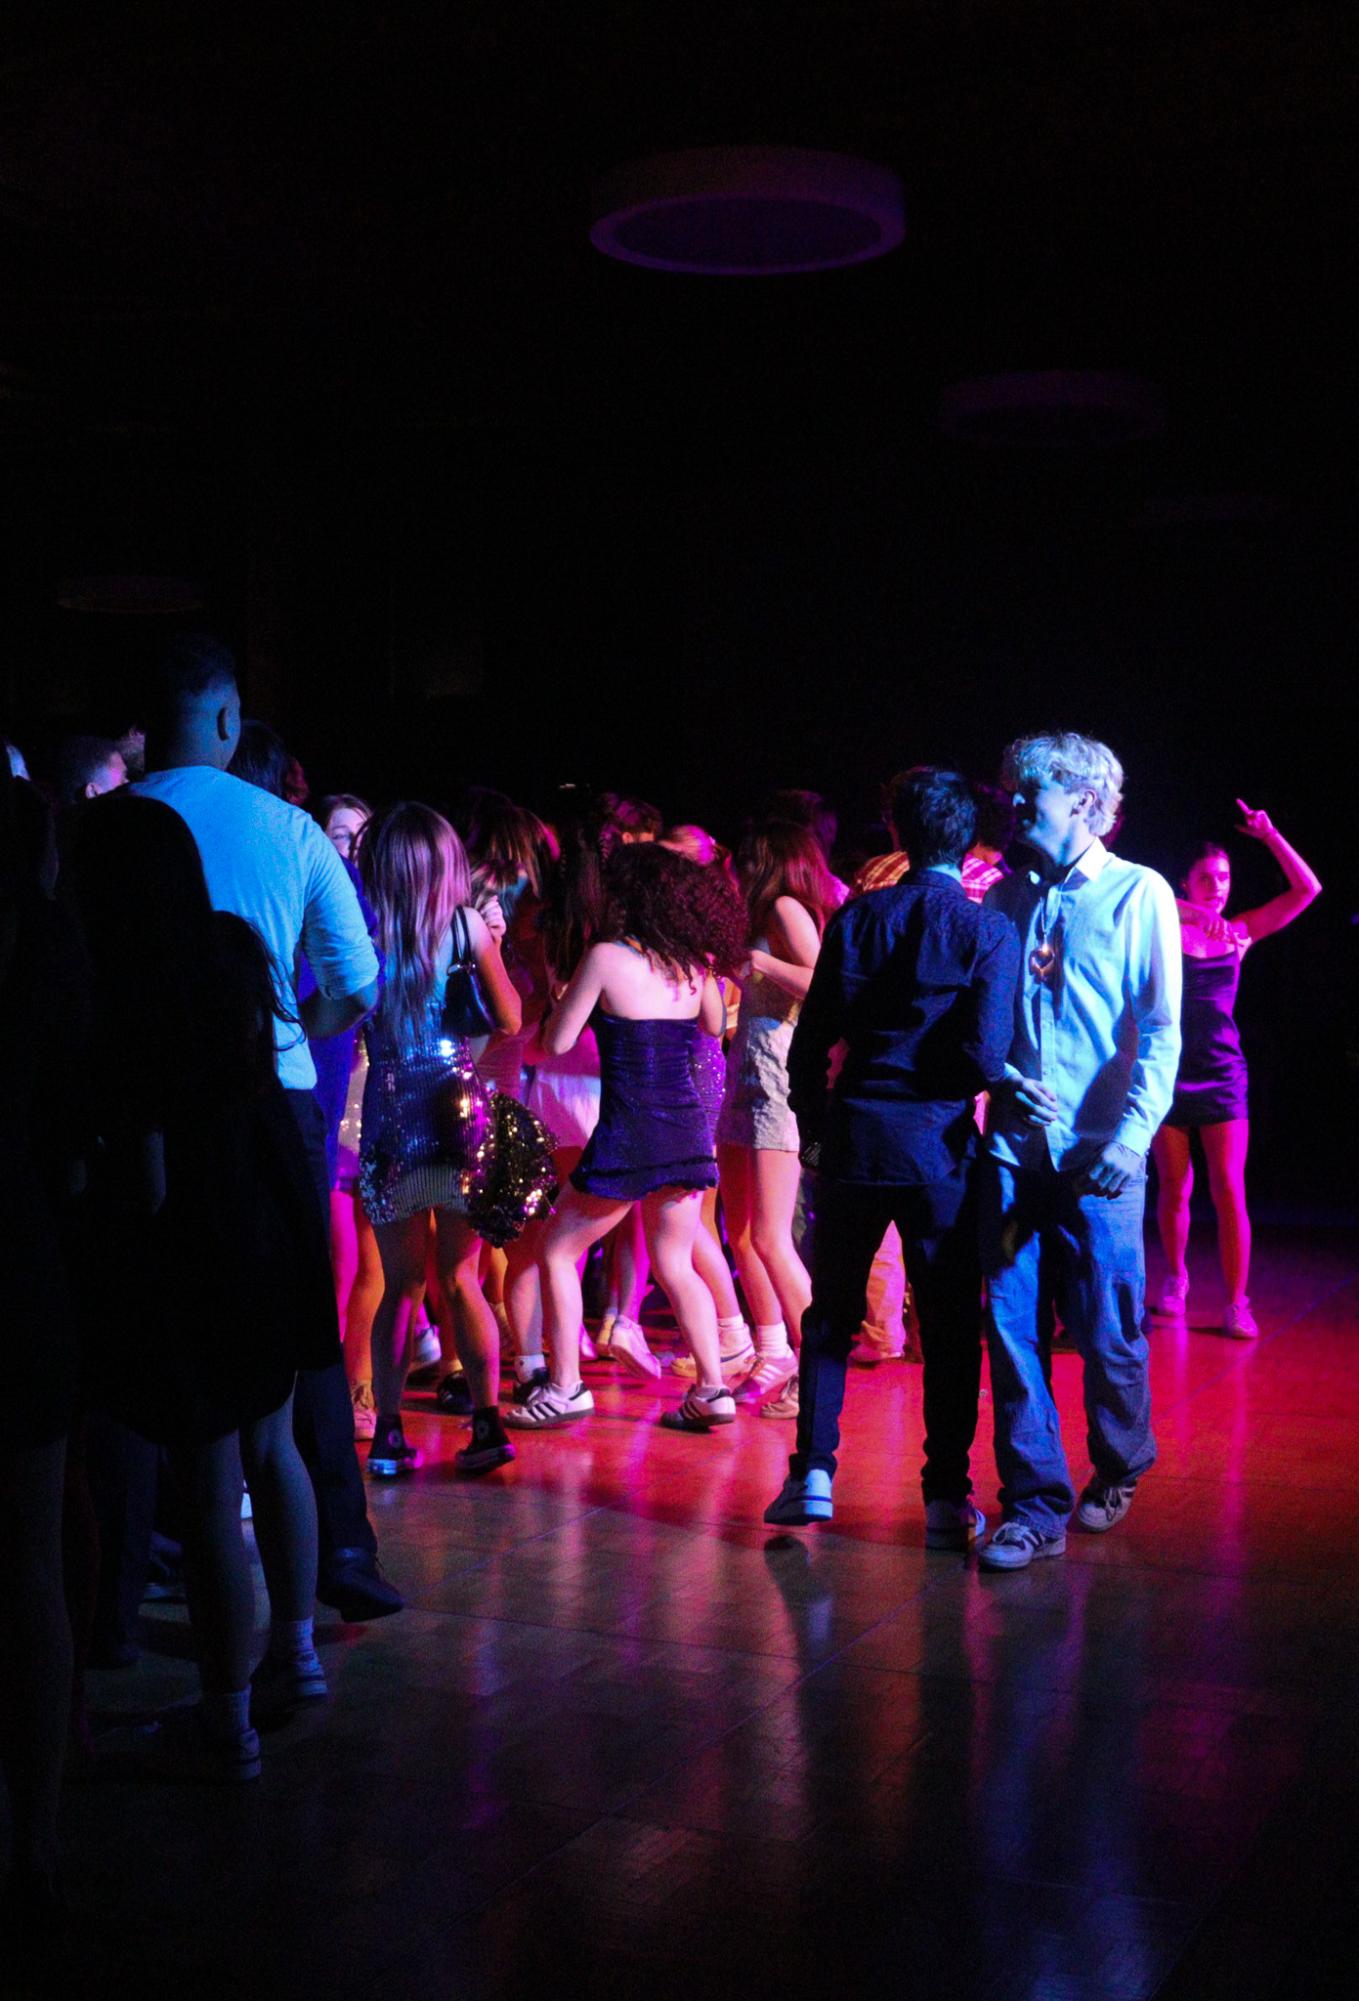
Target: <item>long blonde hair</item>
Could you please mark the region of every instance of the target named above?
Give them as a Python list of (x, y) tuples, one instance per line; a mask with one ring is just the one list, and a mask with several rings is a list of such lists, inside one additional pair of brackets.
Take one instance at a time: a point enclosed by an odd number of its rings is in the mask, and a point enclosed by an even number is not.
[(424, 804), (403, 801), (366, 830), (361, 861), (364, 884), (378, 920), (377, 940), (386, 962), (386, 981), (379, 1009), (383, 1021), (401, 1036), (420, 1027), (434, 987), (439, 957), (457, 910), (471, 901), (471, 881), (467, 856), (457, 833), (444, 817)]

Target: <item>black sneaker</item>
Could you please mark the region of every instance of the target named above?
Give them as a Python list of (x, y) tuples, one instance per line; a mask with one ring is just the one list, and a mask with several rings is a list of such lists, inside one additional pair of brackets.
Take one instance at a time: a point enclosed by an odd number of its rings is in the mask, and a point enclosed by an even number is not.
[(547, 1385), (550, 1380), (550, 1370), (545, 1366), (540, 1366), (525, 1380), (516, 1382), (512, 1394), (512, 1402), (516, 1405), (523, 1406), (529, 1402), (535, 1390)]
[(464, 1417), (471, 1415), (473, 1409), (472, 1396), (465, 1374), (459, 1370), (444, 1375), (438, 1385), (435, 1397), (436, 1405), (441, 1413)]
[(455, 1463), (460, 1473), (477, 1474), (490, 1471), (515, 1460), (515, 1450), (506, 1433), (498, 1410), (478, 1412), (474, 1418), (471, 1442), (455, 1454)]
[(406, 1442), (400, 1421), (380, 1420), (369, 1448), (367, 1468), (371, 1477), (392, 1479), (414, 1472), (422, 1462), (420, 1450)]

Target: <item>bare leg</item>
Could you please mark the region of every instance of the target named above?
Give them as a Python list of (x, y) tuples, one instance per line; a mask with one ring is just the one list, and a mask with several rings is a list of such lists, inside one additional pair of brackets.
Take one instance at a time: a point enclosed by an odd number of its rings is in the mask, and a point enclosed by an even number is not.
[(377, 1226), (375, 1232), (383, 1273), (383, 1293), (372, 1326), (373, 1395), (380, 1415), (396, 1417), (409, 1365), (413, 1313), (425, 1289), (428, 1219), (425, 1211), (401, 1221)]
[(654, 1270), (669, 1299), (684, 1338), (697, 1366), (699, 1388), (722, 1388), (717, 1318), (711, 1293), (694, 1268), (693, 1253), (695, 1237), (701, 1226), (701, 1203), (699, 1191), (670, 1188), (648, 1194), (642, 1203), (647, 1245)]
[[(709, 1208), (706, 1195), (701, 1207), (700, 1222), (694, 1238), (692, 1261), (695, 1269), (709, 1291), (717, 1316), (723, 1319), (734, 1319), (740, 1315), (740, 1307), (729, 1266), (716, 1235), (707, 1227), (706, 1217), (702, 1212)], [(707, 1191), (708, 1197), (715, 1191)]]
[(784, 1317), (771, 1279), (755, 1247), (753, 1230), (755, 1204), (754, 1181), (754, 1153), (745, 1147), (723, 1144), (718, 1149), (721, 1190), (729, 1237), (748, 1308), (757, 1326), (772, 1326)]
[(295, 1622), (313, 1616), (317, 1575), (317, 1523), (315, 1499), (310, 1477), (294, 1442), (291, 1395), (279, 1409), (243, 1427), (240, 1436), (241, 1456), (251, 1493), (255, 1536), (268, 1589), (272, 1619)]
[(372, 1380), (371, 1340), (373, 1319), (382, 1296), (383, 1284), (381, 1261), (373, 1228), (364, 1213), (357, 1192), (346, 1195), (353, 1207), (358, 1263), (344, 1326), (344, 1344), (347, 1373), (351, 1382)]
[(0, 1501), (9, 1540), (11, 1562), (5, 1674), (0, 1677), (0, 1768), (9, 1794), (11, 1829), (10, 1878), (18, 1895), (52, 1890), (57, 1862), (57, 1824), (60, 1784), (71, 1702), (72, 1642), (63, 1591), (61, 1547), (62, 1501), (66, 1440), (60, 1439), (39, 1448), (10, 1445), (0, 1472)]
[(248, 1688), (253, 1661), (254, 1595), (240, 1521), (241, 1463), (237, 1433), (209, 1443), (171, 1448), (170, 1459), (184, 1498), (183, 1544), (186, 1591), (203, 1689), (212, 1694), (237, 1693)]
[(330, 1254), (338, 1320), (342, 1330), (346, 1325), (350, 1298), (358, 1270), (358, 1249), (355, 1228), (353, 1197), (344, 1190), (331, 1188), (329, 1202)]
[(624, 1214), (629, 1204), (600, 1200), (568, 1185), (544, 1231), (540, 1256), (545, 1338), (550, 1354), (552, 1387), (571, 1394), (580, 1384), (579, 1335), (582, 1311), (580, 1261), (594, 1242), (605, 1235)]
[(755, 1251), (772, 1284), (791, 1343), (800, 1343), (802, 1316), (811, 1303), (811, 1280), (793, 1242), (793, 1222), (801, 1173), (797, 1154), (757, 1148), (753, 1153), (753, 1194), (752, 1238)]
[(1201, 1132), (1208, 1169), (1210, 1188), (1218, 1222), (1219, 1250), (1230, 1305), (1240, 1305), (1247, 1299), (1252, 1245), (1251, 1228), (1246, 1197), (1245, 1172), (1249, 1138), (1249, 1119), (1240, 1119), (1202, 1127)]
[(499, 1403), (500, 1336), (497, 1321), (482, 1292), (479, 1271), (483, 1245), (465, 1217), (442, 1210), (436, 1211), (437, 1251), (441, 1285), (453, 1311), (459, 1355), (475, 1409), (486, 1409)]
[[(540, 1354), (543, 1350), (543, 1303), (539, 1262), (545, 1237), (551, 1221), (550, 1217), (531, 1223), (507, 1249), (505, 1303), (517, 1356)], [(554, 1173), (563, 1192), (567, 1189), (570, 1175), (580, 1159), (583, 1148), (561, 1148), (553, 1156)]]
[(1187, 1249), (1190, 1231), (1190, 1200), (1193, 1184), (1193, 1173), (1190, 1134), (1184, 1129), (1163, 1125), (1154, 1136), (1152, 1150), (1158, 1176), (1157, 1219), (1161, 1243), (1172, 1280), (1185, 1281), (1187, 1277)]
[(645, 1228), (640, 1206), (635, 1206), (612, 1231), (606, 1248), (610, 1261), (610, 1275), (607, 1305), (610, 1312), (637, 1323), (650, 1274), (648, 1260)]

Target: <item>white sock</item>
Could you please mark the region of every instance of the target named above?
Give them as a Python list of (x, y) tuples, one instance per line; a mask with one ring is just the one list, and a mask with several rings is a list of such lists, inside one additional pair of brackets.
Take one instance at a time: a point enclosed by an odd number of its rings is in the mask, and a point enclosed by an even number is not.
[(273, 1620), (267, 1652), (278, 1660), (298, 1660), (314, 1651), (314, 1617), (309, 1617), (294, 1621)]
[(516, 1379), (521, 1383), (529, 1381), (537, 1370), (546, 1366), (544, 1352), (539, 1351), (517, 1355), (514, 1364)]
[(749, 1344), (749, 1329), (739, 1312), (736, 1316), (718, 1317), (719, 1344), (722, 1355), (726, 1358), (745, 1349)]
[(754, 1330), (755, 1345), (759, 1355), (781, 1355), (790, 1348), (785, 1323), (781, 1320), (768, 1325), (757, 1325)]
[(209, 1736), (219, 1740), (240, 1738), (250, 1729), (249, 1716), (251, 1689), (247, 1686), (244, 1690), (228, 1692), (204, 1690), (202, 1696), (202, 1710), (204, 1725)]

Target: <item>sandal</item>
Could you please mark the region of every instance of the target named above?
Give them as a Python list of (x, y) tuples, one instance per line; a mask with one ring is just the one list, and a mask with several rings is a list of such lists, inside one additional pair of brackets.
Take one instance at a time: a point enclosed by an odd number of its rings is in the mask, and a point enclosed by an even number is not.
[(734, 1398), (725, 1387), (703, 1388), (696, 1386), (689, 1391), (676, 1409), (665, 1413), (659, 1421), (663, 1427), (690, 1432), (706, 1432), (716, 1426), (734, 1423), (736, 1414)]
[(571, 1392), (558, 1389), (550, 1383), (536, 1387), (522, 1404), (513, 1405), (504, 1412), (504, 1422), (511, 1427), (534, 1430), (567, 1424), (594, 1411), (594, 1401), (591, 1391), (581, 1382)]

